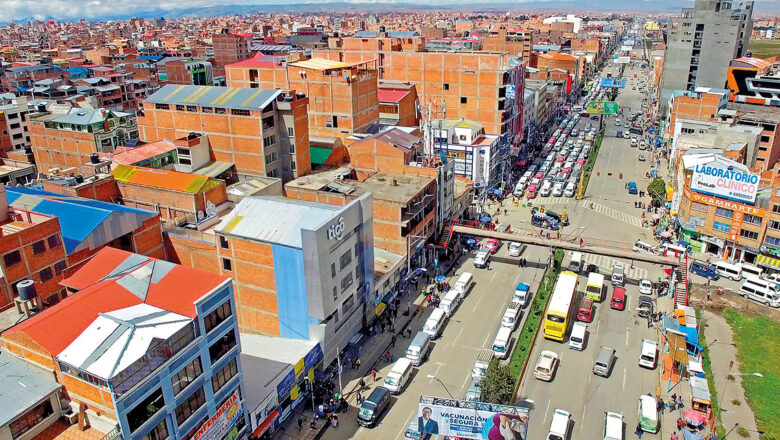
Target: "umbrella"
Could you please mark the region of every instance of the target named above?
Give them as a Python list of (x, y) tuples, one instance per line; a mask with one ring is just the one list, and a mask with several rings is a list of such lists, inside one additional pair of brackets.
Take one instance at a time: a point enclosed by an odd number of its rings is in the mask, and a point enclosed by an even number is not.
[(661, 236), (664, 238), (670, 238), (672, 236), (672, 232), (668, 231), (666, 231), (661, 234)]
[(693, 426), (700, 426), (706, 423), (706, 416), (702, 413), (692, 409), (688, 409), (684, 414), (684, 418), (685, 422)]
[(655, 220), (657, 220), (661, 218), (661, 215), (659, 214), (653, 214), (652, 218)]
[(491, 216), (487, 215), (484, 216), (480, 218), (480, 222), (485, 223), (487, 223), (491, 221), (492, 220)]

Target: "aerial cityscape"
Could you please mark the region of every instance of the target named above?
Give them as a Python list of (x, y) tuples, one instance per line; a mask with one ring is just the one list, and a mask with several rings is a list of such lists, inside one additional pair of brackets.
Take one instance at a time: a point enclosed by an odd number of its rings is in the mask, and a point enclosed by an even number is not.
[(780, 2), (743, 0), (547, 0), (490, 2), (330, 0), (64, 1), (0, 0), (0, 353), (0, 440), (670, 440), (780, 440)]

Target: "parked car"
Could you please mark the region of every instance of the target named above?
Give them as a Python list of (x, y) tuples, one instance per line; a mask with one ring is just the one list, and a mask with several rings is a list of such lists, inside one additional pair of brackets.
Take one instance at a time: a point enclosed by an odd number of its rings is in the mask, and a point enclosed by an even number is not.
[(487, 249), (491, 254), (495, 254), (500, 248), (502, 244), (503, 243), (499, 240), (494, 238), (491, 238), (486, 241), (485, 245), (485, 249)]
[(490, 258), (491, 253), (487, 250), (483, 249), (483, 250), (478, 251), (474, 257), (474, 266), (478, 268), (486, 268)]
[(542, 350), (538, 359), (534, 371), (534, 378), (544, 381), (551, 381), (559, 362), (559, 357), (556, 353), (549, 350)]
[(520, 256), (522, 249), (522, 244), (517, 242), (511, 242), (508, 248), (508, 252), (509, 256), (511, 256), (515, 257)]
[(640, 294), (647, 295), (652, 295), (653, 290), (653, 286), (651, 281), (647, 279), (640, 279), (638, 285)]
[(648, 296), (644, 295), (640, 295), (638, 300), (637, 311), (638, 316), (647, 318), (645, 317), (652, 315), (654, 312), (654, 307), (652, 298)]

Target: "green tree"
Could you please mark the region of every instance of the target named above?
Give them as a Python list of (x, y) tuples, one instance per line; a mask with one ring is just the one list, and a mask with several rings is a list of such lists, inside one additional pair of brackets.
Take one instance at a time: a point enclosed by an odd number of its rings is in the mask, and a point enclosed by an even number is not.
[(649, 184), (647, 188), (648, 195), (652, 197), (655, 202), (663, 203), (666, 199), (666, 185), (664, 180), (659, 177), (655, 177)]
[(515, 379), (512, 374), (508, 365), (501, 365), (498, 360), (494, 359), (489, 365), (485, 377), (480, 383), (481, 400), (485, 402), (508, 405), (513, 404)]

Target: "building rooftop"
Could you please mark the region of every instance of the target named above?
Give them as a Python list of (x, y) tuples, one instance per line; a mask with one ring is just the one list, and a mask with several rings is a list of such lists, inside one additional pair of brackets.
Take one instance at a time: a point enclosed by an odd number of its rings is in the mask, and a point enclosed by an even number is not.
[(321, 203), (271, 197), (246, 197), (225, 217), (215, 229), (216, 232), (263, 242), (278, 244), (298, 248), (302, 248), (301, 229), (315, 229), (333, 219), (343, 207)]
[(736, 111), (741, 114), (742, 118), (754, 121), (770, 122), (776, 124), (780, 124), (780, 107), (776, 107), (750, 104), (744, 103), (729, 103), (728, 108)]
[(281, 92), (274, 89), (234, 88), (213, 86), (175, 85), (169, 83), (145, 99), (145, 103), (177, 105), (209, 106), (232, 109), (262, 109), (274, 101)]
[(116, 181), (155, 188), (197, 194), (222, 185), (221, 181), (206, 176), (169, 170), (119, 165), (112, 172)]
[(382, 88), (377, 89), (378, 101), (381, 102), (390, 102), (397, 103), (411, 92), (408, 90), (398, 89)]
[(407, 151), (412, 151), (421, 146), (422, 138), (399, 129), (395, 128), (391, 128), (365, 137), (364, 140), (373, 139), (385, 142), (392, 145), (397, 148)]
[(311, 59), (299, 61), (294, 63), (291, 63), (290, 66), (305, 68), (316, 70), (330, 70), (346, 68), (350, 67), (354, 65), (322, 58), (311, 58)]
[(43, 370), (15, 357), (4, 350), (0, 354), (0, 393), (0, 426), (6, 426), (14, 420), (61, 387), (56, 381), (51, 372)]
[(176, 145), (172, 142), (163, 139), (158, 141), (133, 148), (124, 149), (122, 152), (106, 156), (112, 161), (121, 165), (132, 165), (147, 160), (151, 159), (157, 156), (166, 154), (176, 149)]
[(125, 117), (130, 116), (130, 114), (116, 111), (101, 109), (71, 108), (67, 114), (57, 116), (51, 119), (52, 122), (79, 125), (88, 125), (100, 123), (111, 117)]
[(435, 178), (424, 177), (409, 175), (397, 175), (380, 172), (373, 175), (361, 182), (357, 181), (349, 181), (348, 183), (372, 194), (373, 198), (379, 200), (387, 200), (403, 204), (407, 203), (425, 188)]
[(352, 174), (352, 169), (346, 166), (341, 167), (329, 168), (320, 168), (309, 174), (305, 175), (286, 183), (285, 187), (315, 190), (325, 190), (328, 184), (338, 181), (340, 184), (349, 186), (356, 190), (351, 184), (354, 181), (348, 180), (343, 180), (342, 177), (349, 178)]

